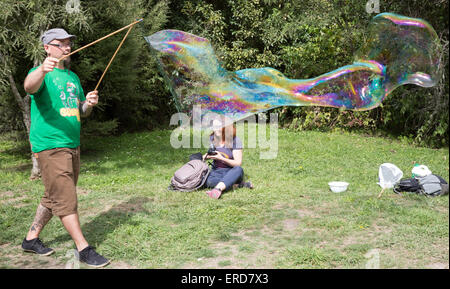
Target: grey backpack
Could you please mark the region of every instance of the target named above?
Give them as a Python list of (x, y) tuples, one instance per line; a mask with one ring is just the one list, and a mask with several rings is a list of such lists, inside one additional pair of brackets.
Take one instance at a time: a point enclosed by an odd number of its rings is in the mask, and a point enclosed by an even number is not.
[(190, 161), (184, 165), (175, 172), (173, 177), (171, 178), (171, 182), (168, 189), (181, 191), (188, 192), (196, 190), (202, 187), (206, 181), (210, 171), (207, 163), (206, 163), (201, 160), (195, 159)]
[(449, 186), (447, 182), (441, 177), (437, 175), (431, 174), (424, 177), (417, 177), (409, 179), (404, 179), (397, 183), (394, 187), (394, 192), (399, 194), (402, 192), (408, 192), (415, 193), (427, 196), (437, 196), (444, 195), (448, 194), (449, 190)]
[(421, 193), (426, 195), (429, 196), (436, 196), (448, 194), (448, 183), (441, 177), (437, 175), (431, 174), (424, 177), (416, 177), (422, 189)]

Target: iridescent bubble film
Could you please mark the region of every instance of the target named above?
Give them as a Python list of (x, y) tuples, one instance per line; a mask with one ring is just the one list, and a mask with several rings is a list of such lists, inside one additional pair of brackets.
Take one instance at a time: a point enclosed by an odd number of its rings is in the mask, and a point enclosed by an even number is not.
[(210, 43), (207, 39), (178, 30), (163, 30), (145, 38), (150, 45), (166, 81), (176, 101), (179, 111), (191, 114), (195, 105), (200, 105), (202, 117), (211, 112), (221, 115), (225, 115), (232, 121), (240, 120), (250, 115), (280, 106), (303, 106), (308, 105), (332, 107), (354, 110), (368, 110), (379, 106), (385, 97), (397, 87), (406, 84), (414, 84), (424, 87), (434, 86), (438, 82), (440, 70), (439, 53), (441, 48), (437, 34), (431, 26), (424, 20), (388, 13), (382, 13), (374, 17), (369, 25), (366, 40), (355, 54), (354, 63), (310, 79), (289, 79), (279, 71), (270, 67), (242, 70), (231, 72), (223, 68), (218, 60)]

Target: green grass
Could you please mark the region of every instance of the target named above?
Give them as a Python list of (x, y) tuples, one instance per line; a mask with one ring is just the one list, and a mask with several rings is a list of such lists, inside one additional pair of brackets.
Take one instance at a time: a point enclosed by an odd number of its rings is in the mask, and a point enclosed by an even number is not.
[[(396, 140), (346, 133), (294, 132), (278, 130), (278, 156), (273, 160), (260, 159), (260, 149), (245, 149), (243, 166), (247, 176), (255, 185), (255, 190), (239, 189), (225, 194), (218, 200), (207, 198), (204, 190), (190, 193), (174, 192), (166, 190), (173, 172), (187, 161), (189, 155), (200, 149), (173, 149), (170, 145), (170, 130), (165, 130), (110, 137), (93, 137), (82, 140), (82, 167), (78, 184), (80, 221), (86, 238), (100, 253), (113, 260), (111, 268), (133, 267), (140, 268), (364, 268), (368, 260), (365, 256), (370, 249), (379, 249), (381, 268), (404, 268), (449, 267), (449, 229), (448, 196), (432, 198), (413, 195), (398, 196), (389, 189), (380, 200), (376, 198), (381, 189), (377, 184), (379, 165), (386, 162), (396, 164), (408, 178), (415, 163), (425, 164), (435, 173), (449, 180), (448, 148), (439, 150), (417, 147)], [(41, 181), (30, 181), (29, 146), (26, 142), (18, 142), (7, 136), (0, 136), (0, 268), (31, 268), (50, 267), (63, 268), (68, 259), (66, 253), (75, 246), (57, 217), (53, 218), (41, 234), (41, 239), (58, 252), (43, 263), (42, 258), (22, 254), (20, 244), (30, 225), (43, 192)], [(340, 179), (351, 184), (346, 192), (337, 194), (330, 191), (327, 182)]]

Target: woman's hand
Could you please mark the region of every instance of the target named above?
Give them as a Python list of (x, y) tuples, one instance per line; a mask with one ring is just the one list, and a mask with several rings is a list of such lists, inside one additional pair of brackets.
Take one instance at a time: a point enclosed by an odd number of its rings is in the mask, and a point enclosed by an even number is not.
[(223, 156), (220, 152), (216, 151), (215, 150), (216, 154), (212, 155), (211, 154), (207, 154), (206, 158), (209, 159), (222, 161), (227, 159), (224, 157)]
[(238, 150), (233, 150), (233, 159), (230, 159), (223, 156), (221, 152), (215, 151), (218, 154), (212, 155), (206, 155), (206, 159), (210, 159), (214, 160), (221, 161), (232, 167), (239, 166), (241, 166), (242, 162), (242, 150), (240, 149)]

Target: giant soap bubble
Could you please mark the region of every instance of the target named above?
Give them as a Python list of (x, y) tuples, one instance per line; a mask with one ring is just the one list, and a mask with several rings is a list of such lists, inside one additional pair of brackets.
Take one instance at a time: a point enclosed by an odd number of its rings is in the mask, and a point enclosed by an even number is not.
[(160, 68), (181, 112), (192, 114), (194, 105), (200, 105), (202, 117), (210, 112), (227, 116), (229, 120), (236, 121), (266, 110), (281, 106), (303, 106), (307, 105), (333, 107), (354, 110), (368, 110), (379, 106), (385, 97), (400, 85), (415, 84), (424, 87), (434, 86), (438, 82), (440, 70), (439, 52), (441, 48), (437, 34), (426, 21), (390, 13), (382, 13), (374, 17), (368, 27), (367, 39), (355, 54), (354, 63), (310, 79), (289, 79), (276, 69), (268, 68), (247, 69), (231, 72), (223, 68), (217, 58), (209, 41), (204, 38), (178, 30), (163, 30), (145, 38), (150, 45), (158, 62)]

